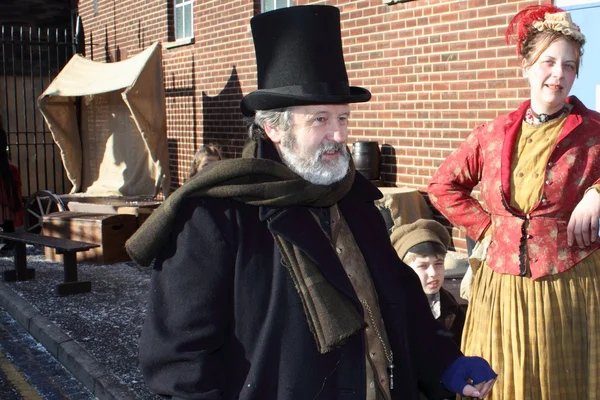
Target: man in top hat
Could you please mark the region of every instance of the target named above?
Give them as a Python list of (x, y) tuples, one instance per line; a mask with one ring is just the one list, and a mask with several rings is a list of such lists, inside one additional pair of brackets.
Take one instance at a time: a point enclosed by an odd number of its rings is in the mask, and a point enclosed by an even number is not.
[(437, 333), (439, 326), (428, 311), (427, 301), (412, 270), (402, 264), (391, 245), (383, 221), (372, 201), (382, 194), (355, 171), (346, 146), (351, 103), (368, 101), (371, 95), (366, 89), (349, 86), (343, 59), (338, 8), (328, 6), (301, 6), (272, 11), (254, 17), (251, 22), (258, 67), (258, 90), (242, 98), (241, 111), (253, 120), (242, 158), (222, 161), (195, 177), (172, 194), (127, 243), (128, 253), (141, 265), (154, 264), (148, 309), (140, 343), (140, 363), (145, 380), (154, 392), (176, 399), (388, 399), (417, 399), (419, 386), (433, 399), (448, 395), (448, 389), (476, 396), (486, 395), (496, 376), (484, 359), (464, 357), (450, 339)]
[(466, 306), (458, 303), (452, 294), (443, 288), (445, 273), (445, 259), (450, 241), (450, 235), (443, 225), (434, 220), (420, 219), (413, 223), (398, 226), (392, 232), (390, 239), (400, 259), (414, 270), (419, 278), (423, 290), (428, 300), (431, 312), (447, 333), (459, 347), (466, 315), (465, 311)]

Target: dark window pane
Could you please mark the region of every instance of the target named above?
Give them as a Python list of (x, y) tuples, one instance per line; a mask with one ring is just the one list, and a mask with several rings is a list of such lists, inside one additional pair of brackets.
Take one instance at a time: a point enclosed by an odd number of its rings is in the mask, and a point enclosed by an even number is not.
[(182, 38), (184, 34), (183, 29), (183, 8), (181, 7), (175, 7), (175, 38), (178, 39)]
[(185, 26), (184, 33), (186, 38), (188, 38), (193, 37), (192, 26), (192, 6), (189, 2), (188, 4), (184, 5), (183, 10), (184, 8), (184, 28)]
[(275, 5), (275, 0), (263, 0), (263, 12), (265, 12), (273, 10)]
[(284, 8), (290, 5), (291, 1), (287, 0), (276, 0), (276, 7), (277, 9)]

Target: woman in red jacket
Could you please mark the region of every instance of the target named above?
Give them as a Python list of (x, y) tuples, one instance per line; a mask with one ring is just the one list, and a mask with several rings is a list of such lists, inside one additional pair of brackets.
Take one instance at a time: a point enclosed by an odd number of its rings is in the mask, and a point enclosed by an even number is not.
[[(479, 254), (485, 254), (484, 261), (475, 272), (462, 343), (464, 353), (485, 357), (500, 376), (489, 398), (511, 400), (596, 399), (600, 394), (600, 258), (598, 234), (598, 220), (600, 216), (600, 114), (588, 109), (574, 96), (568, 96), (578, 72), (585, 38), (568, 14), (552, 5), (527, 7), (513, 18), (507, 31), (507, 40), (515, 34), (524, 73), (530, 83), (531, 97), (516, 110), (475, 129), (463, 144), (445, 160), (433, 177), (429, 187), (431, 201), (450, 222), (474, 238), (479, 238)], [(470, 195), (479, 182), (482, 204)]]
[[(19, 212), (22, 210), (21, 189), (21, 182), (18, 168), (9, 161), (7, 146), (8, 146), (7, 135), (3, 128), (1, 118), (0, 121), (0, 228), (6, 232), (14, 232), (16, 223), (20, 218)], [(8, 243), (3, 246), (2, 250), (6, 251), (12, 249), (12, 243)]]

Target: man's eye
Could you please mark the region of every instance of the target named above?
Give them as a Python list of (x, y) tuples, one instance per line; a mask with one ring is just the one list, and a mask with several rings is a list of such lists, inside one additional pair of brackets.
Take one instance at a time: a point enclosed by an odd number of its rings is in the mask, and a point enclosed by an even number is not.
[(565, 67), (571, 69), (571, 70), (575, 70), (575, 66), (571, 64), (566, 64)]
[(347, 125), (349, 120), (348, 117), (344, 116), (343, 117), (339, 117), (339, 119), (338, 119), (340, 123), (340, 124), (345, 125)]
[(316, 116), (315, 121), (319, 122), (323, 122), (327, 119), (324, 117), (317, 117)]

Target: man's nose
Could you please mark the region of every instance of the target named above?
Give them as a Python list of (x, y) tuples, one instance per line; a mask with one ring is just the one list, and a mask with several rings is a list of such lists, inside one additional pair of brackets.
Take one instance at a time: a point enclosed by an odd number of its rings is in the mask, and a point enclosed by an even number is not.
[(340, 143), (344, 143), (347, 141), (348, 133), (347, 125), (343, 122), (336, 119), (332, 119), (330, 123), (328, 135), (328, 139), (335, 142)]
[(437, 271), (434, 265), (430, 265), (427, 270), (428, 276), (433, 277), (435, 277), (437, 275)]

